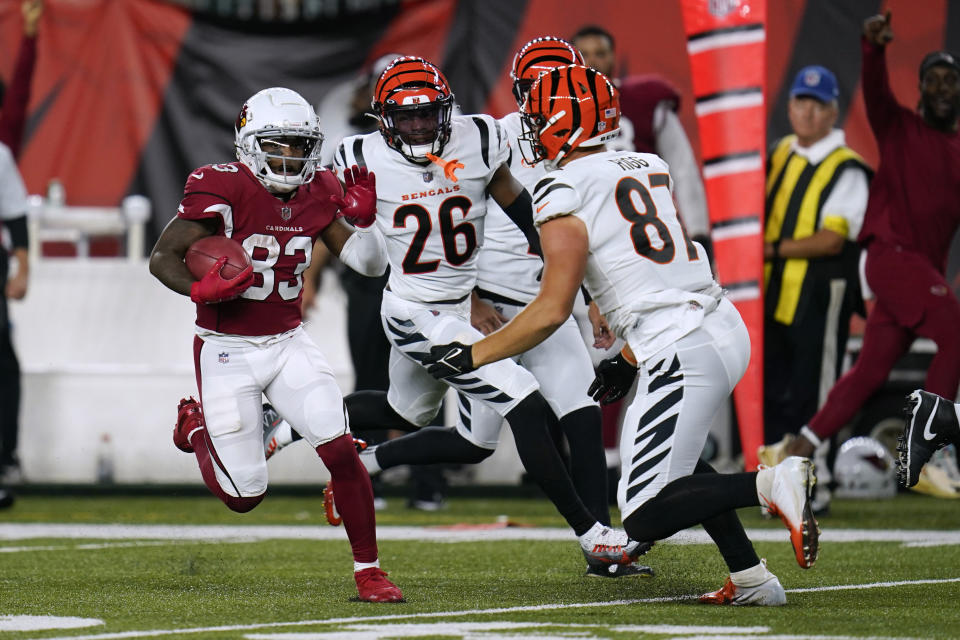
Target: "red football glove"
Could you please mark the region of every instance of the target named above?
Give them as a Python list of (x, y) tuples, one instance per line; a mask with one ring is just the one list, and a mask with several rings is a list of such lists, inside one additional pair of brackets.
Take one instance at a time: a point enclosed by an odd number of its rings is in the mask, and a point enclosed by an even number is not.
[(254, 278), (252, 265), (246, 268), (233, 278), (228, 280), (222, 277), (221, 270), (228, 260), (228, 256), (222, 256), (200, 280), (195, 282), (191, 286), (190, 298), (193, 302), (211, 304), (218, 303), (236, 298), (252, 285)]
[(330, 196), (329, 200), (337, 206), (345, 219), (356, 227), (365, 228), (373, 224), (376, 218), (377, 208), (376, 185), (375, 174), (354, 164), (352, 167), (344, 171), (345, 192), (344, 196)]

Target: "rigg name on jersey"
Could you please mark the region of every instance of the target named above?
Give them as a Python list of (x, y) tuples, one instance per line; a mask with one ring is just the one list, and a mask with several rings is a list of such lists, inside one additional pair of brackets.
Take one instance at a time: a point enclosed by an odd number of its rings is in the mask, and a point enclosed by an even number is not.
[(460, 191), (459, 185), (454, 185), (452, 186), (442, 187), (419, 192), (401, 195), (401, 201), (408, 201), (431, 196), (447, 194)]
[(617, 166), (624, 171), (629, 171), (633, 169), (645, 169), (650, 167), (650, 165), (647, 161), (640, 157), (632, 156), (623, 157), (608, 159), (607, 161)]

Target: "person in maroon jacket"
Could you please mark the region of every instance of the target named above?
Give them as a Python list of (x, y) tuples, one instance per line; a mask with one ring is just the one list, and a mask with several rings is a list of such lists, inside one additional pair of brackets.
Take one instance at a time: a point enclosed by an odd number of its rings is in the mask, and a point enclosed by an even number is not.
[(918, 335), (933, 340), (938, 348), (926, 375), (925, 390), (946, 398), (956, 398), (960, 378), (960, 305), (944, 276), (949, 247), (960, 221), (960, 135), (957, 128), (960, 115), (960, 64), (947, 52), (932, 52), (923, 59), (919, 71), (921, 97), (917, 111), (900, 106), (890, 89), (884, 50), (893, 37), (889, 13), (864, 21), (862, 83), (868, 118), (880, 150), (880, 164), (872, 184), (864, 224), (858, 239), (867, 251), (865, 274), (877, 301), (867, 319), (862, 349), (854, 367), (834, 385), (825, 404), (795, 438), (783, 447), (783, 455), (810, 456), (818, 444), (848, 423), (871, 395), (884, 383), (892, 368)]
[[(360, 599), (375, 602), (400, 602), (402, 594), (379, 567), (372, 488), (369, 477), (357, 454), (334, 373), (323, 354), (303, 329), (301, 307), (304, 271), (310, 264), (314, 242), (322, 242), (348, 266), (370, 276), (382, 274), (388, 264), (383, 237), (373, 224), (376, 214), (375, 176), (355, 166), (345, 169), (346, 193), (334, 173), (318, 167), (322, 139), (318, 119), (311, 105), (291, 89), (275, 87), (258, 92), (243, 105), (235, 125), (238, 162), (206, 165), (195, 170), (188, 179), (177, 214), (163, 231), (150, 257), (150, 271), (165, 286), (197, 303), (194, 367), (203, 405), (191, 398), (180, 401), (173, 443), (182, 451), (195, 454), (205, 485), (230, 509), (244, 514), (261, 503), (267, 488), (267, 466), (263, 447), (262, 394), (316, 451), (329, 472), (342, 502), (337, 502), (354, 556), (354, 574)], [(184, 263), (184, 255), (195, 241), (213, 234), (228, 237), (242, 244), (253, 264), (228, 280), (220, 271), (228, 258), (222, 256), (202, 278), (196, 281)]]

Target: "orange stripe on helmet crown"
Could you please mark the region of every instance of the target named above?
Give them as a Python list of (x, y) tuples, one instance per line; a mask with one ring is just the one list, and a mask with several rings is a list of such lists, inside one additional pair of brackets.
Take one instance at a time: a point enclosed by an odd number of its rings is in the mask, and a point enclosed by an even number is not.
[(574, 64), (583, 65), (584, 61), (580, 51), (570, 43), (563, 39), (552, 36), (545, 36), (531, 40), (520, 49), (515, 56), (511, 74), (512, 80), (534, 80), (542, 73), (556, 67)]
[[(530, 97), (525, 108), (526, 113), (543, 115), (543, 123), (551, 122), (543, 131), (540, 139), (549, 160), (567, 154), (582, 144), (600, 137), (612, 132), (618, 128), (620, 113), (618, 92), (604, 75), (594, 69), (579, 65), (568, 65), (540, 75), (531, 88)], [(584, 130), (577, 135), (580, 128)]]
[(422, 58), (405, 56), (396, 59), (380, 74), (374, 93), (375, 103), (382, 105), (396, 98), (399, 92), (410, 90), (424, 90), (431, 101), (451, 95), (449, 84), (443, 74), (436, 66)]

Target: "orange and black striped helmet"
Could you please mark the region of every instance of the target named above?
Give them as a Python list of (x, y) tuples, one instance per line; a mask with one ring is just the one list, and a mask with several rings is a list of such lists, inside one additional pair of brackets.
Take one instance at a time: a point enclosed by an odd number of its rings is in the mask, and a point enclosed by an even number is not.
[(408, 56), (395, 58), (381, 73), (374, 90), (372, 107), (380, 122), (380, 130), (388, 145), (399, 152), (408, 160), (419, 163), (427, 162), (426, 153), (440, 156), (450, 135), (452, 109), (454, 100), (453, 94), (445, 77), (437, 67), (423, 58)]
[(573, 64), (584, 65), (584, 60), (580, 52), (575, 46), (563, 39), (552, 36), (542, 36), (534, 39), (526, 43), (515, 55), (510, 76), (513, 81), (513, 90), (518, 106), (522, 105), (530, 88), (539, 75), (554, 68)]
[(521, 111), (524, 131), (520, 138), (520, 147), (526, 161), (533, 164), (543, 160), (556, 164), (576, 148), (600, 145), (618, 135), (620, 115), (619, 92), (603, 74), (592, 68), (580, 65), (569, 65), (541, 74), (532, 86)]

